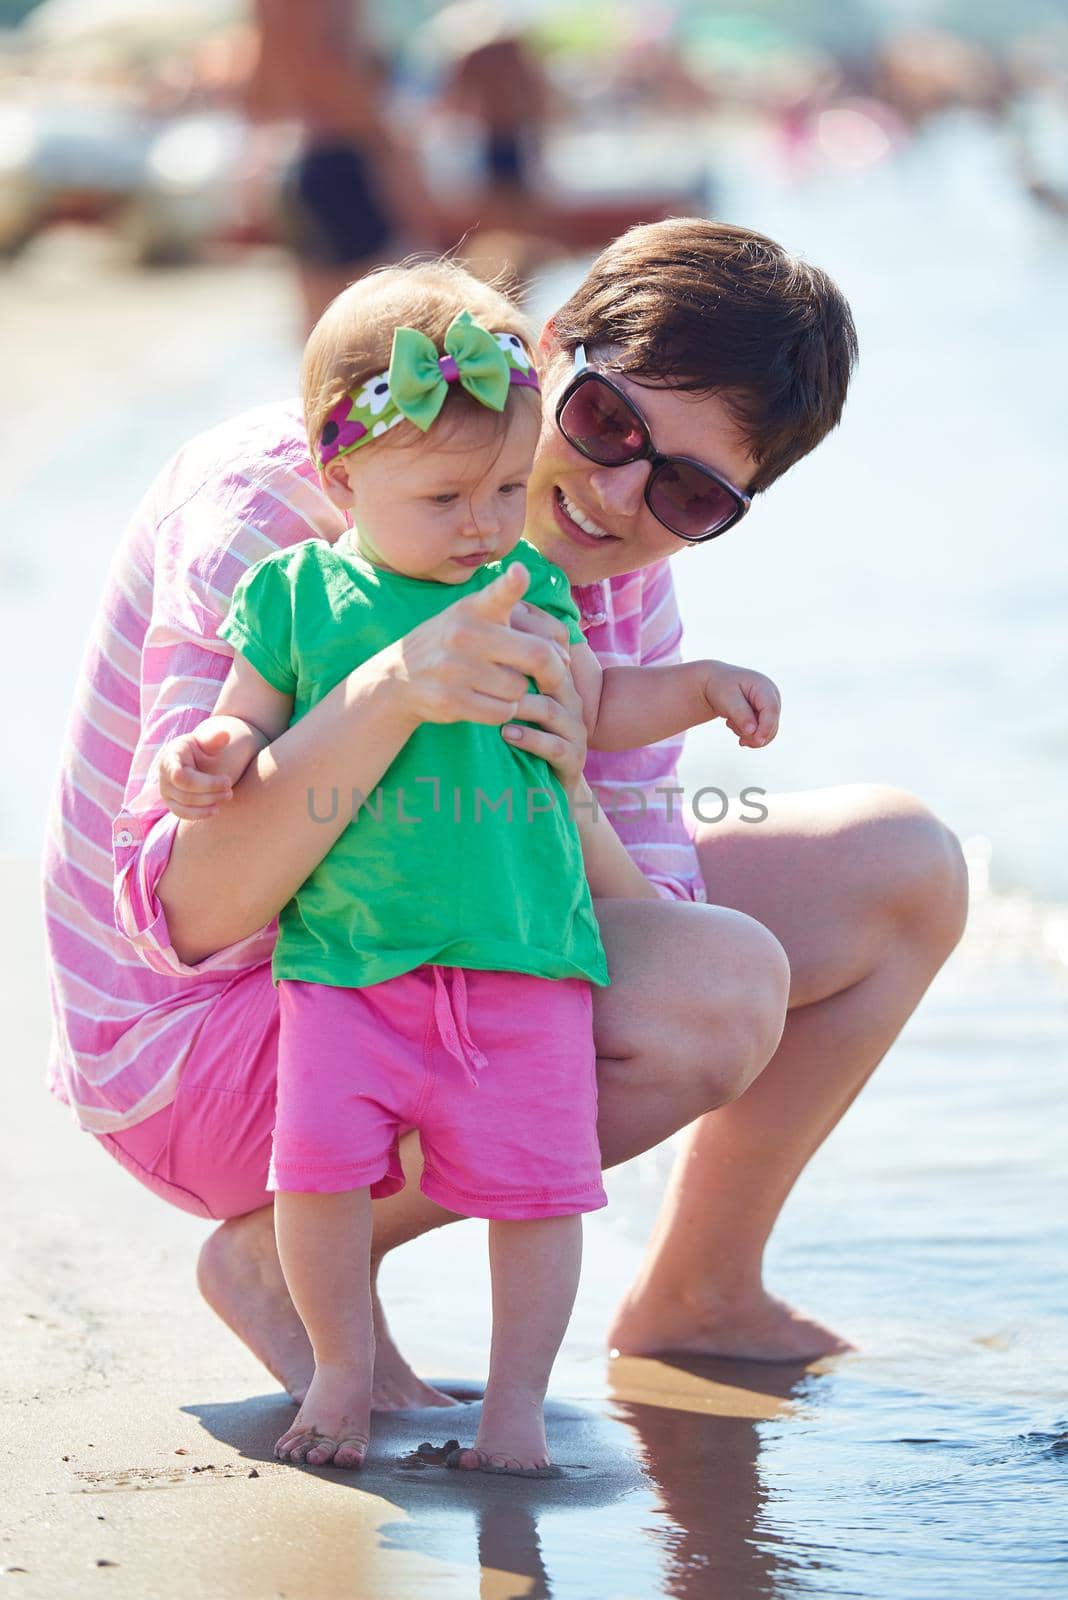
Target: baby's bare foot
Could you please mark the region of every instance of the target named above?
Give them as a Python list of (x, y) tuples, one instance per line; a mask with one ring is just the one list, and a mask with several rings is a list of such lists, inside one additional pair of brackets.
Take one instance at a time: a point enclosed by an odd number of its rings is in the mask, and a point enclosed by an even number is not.
[(564, 1477), (561, 1467), (547, 1461), (539, 1465), (526, 1465), (518, 1458), (500, 1454), (492, 1455), (475, 1448), (458, 1448), (449, 1453), (444, 1464), (448, 1467), (462, 1470), (539, 1479), (554, 1479)]
[(280, 1460), (317, 1466), (332, 1464), (340, 1468), (355, 1468), (361, 1466), (369, 1444), (370, 1406), (370, 1381), (366, 1368), (317, 1366), (305, 1399), (293, 1423), (275, 1444), (275, 1455)]
[(545, 1434), (542, 1396), (509, 1386), (495, 1393), (492, 1386), (486, 1390), (477, 1437), (472, 1448), (461, 1447), (450, 1454), (446, 1465), (463, 1470), (505, 1474), (527, 1477), (560, 1477), (563, 1473), (551, 1462)]
[(372, 1283), (372, 1308), (374, 1321), (375, 1351), (372, 1397), (372, 1409), (378, 1411), (431, 1407), (445, 1408), (455, 1407), (458, 1402), (417, 1377), (396, 1346), (389, 1331), (376, 1286)]

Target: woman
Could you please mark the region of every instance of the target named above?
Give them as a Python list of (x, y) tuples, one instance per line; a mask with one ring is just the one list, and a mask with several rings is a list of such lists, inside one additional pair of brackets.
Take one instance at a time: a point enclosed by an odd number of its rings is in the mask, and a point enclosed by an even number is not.
[[(388, 706), (399, 675), (418, 686), (428, 722), (466, 718), (475, 692), (501, 698), (501, 721), (529, 675), (553, 691), (527, 698), (530, 749), (583, 737), (574, 688), (560, 669), (549, 619), (517, 609), (510, 627), (472, 627), (455, 606), (358, 670), (258, 757), (218, 815), (192, 824), (162, 812), (153, 762), (211, 764), (191, 732), (214, 704), (230, 655), (214, 634), (240, 573), (270, 549), (313, 536), (335, 540), (346, 525), (320, 493), (294, 407), (267, 407), (191, 442), (156, 482), (120, 548), (89, 655), (59, 785), (45, 880), (57, 1035), (49, 1082), (118, 1160), (151, 1189), (194, 1213), (225, 1219), (203, 1248), (198, 1277), (205, 1298), (298, 1400), (313, 1364), (278, 1265), (265, 1178), (273, 1107), (277, 1014), (269, 967), (274, 915), (332, 845), (348, 811), (308, 806), (308, 791), (370, 794), (398, 751)], [(843, 1338), (767, 1294), (761, 1272), (764, 1243), (797, 1176), (871, 1074), (963, 931), (967, 879), (956, 839), (914, 798), (869, 785), (768, 798), (760, 825), (736, 816), (686, 833), (673, 785), (680, 740), (648, 750), (590, 756), (586, 773), (635, 859), (662, 892), (660, 899), (597, 906), (613, 982), (596, 1000), (601, 1152), (608, 1166), (688, 1129), (646, 1258), (608, 1333), (612, 1347), (635, 1355), (668, 1348), (769, 1360), (799, 1360), (849, 1347)], [(848, 307), (830, 280), (755, 233), (705, 220), (679, 219), (632, 230), (605, 251), (545, 332), (545, 422), (528, 494), (527, 536), (568, 574), (593, 647), (605, 662), (675, 660), (680, 637), (669, 558), (740, 519), (749, 502), (838, 423), (856, 348)], [(410, 1185), (375, 1208), (375, 1256), (452, 1218)], [(375, 1400), (379, 1406), (450, 1403), (414, 1377), (379, 1320)], [(101, 850), (113, 823), (114, 885)], [(791, 1009), (779, 1038), (785, 984)]]

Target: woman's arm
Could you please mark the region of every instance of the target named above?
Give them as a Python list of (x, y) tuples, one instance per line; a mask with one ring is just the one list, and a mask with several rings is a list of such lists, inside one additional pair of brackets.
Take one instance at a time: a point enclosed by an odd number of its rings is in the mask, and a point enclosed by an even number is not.
[(402, 687), (390, 665), (377, 656), (340, 682), (309, 714), (255, 756), (234, 789), (231, 801), (211, 816), (179, 823), (169, 863), (157, 886), (173, 948), (183, 962), (193, 965), (268, 923), (317, 866), (353, 816), (354, 800), (372, 792), (417, 725), (406, 705)]

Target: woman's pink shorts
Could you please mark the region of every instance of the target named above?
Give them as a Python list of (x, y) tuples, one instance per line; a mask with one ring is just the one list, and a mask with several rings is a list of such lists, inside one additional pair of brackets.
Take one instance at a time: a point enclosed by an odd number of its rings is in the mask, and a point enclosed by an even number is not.
[[(283, 986), (274, 987), (268, 963), (235, 977), (213, 1012), (211, 1039), (227, 1038), (225, 1051), (210, 1045), (207, 1036), (186, 1064), (175, 1100), (148, 1119), (115, 1134), (96, 1136), (110, 1154), (153, 1193), (193, 1215), (218, 1219), (240, 1216), (272, 1203), (268, 1177), (275, 1121), (279, 1054), (279, 1003)], [(501, 1041), (507, 1042), (516, 1080), (524, 1096), (539, 1090), (539, 1118), (553, 1117), (553, 1134), (570, 1137), (569, 1120), (593, 1130), (596, 1104), (589, 987), (577, 981), (465, 972), (473, 1039), (492, 1065)], [(480, 1197), (497, 1192), (497, 1180), (484, 1177), (508, 1166), (508, 1143), (517, 1129), (507, 1121), (492, 1134), (500, 1148), (478, 1150), (470, 1181), (459, 1185)], [(573, 1196), (587, 1183), (583, 1201), (563, 1210), (589, 1210), (604, 1204), (595, 1131), (591, 1133), (594, 1167), (569, 1166), (561, 1193)], [(496, 1096), (488, 1080), (473, 1089), (462, 1065), (442, 1044), (440, 1030), (429, 1054), (439, 1089), (455, 1070), (470, 1092), (466, 1105), (487, 1090), (487, 1107)], [(509, 1012), (495, 1017), (491, 1036), (483, 1036), (480, 994), (484, 979), (499, 979), (515, 987)], [(423, 1188), (451, 1209), (468, 1212), (454, 1192), (457, 1181), (447, 1140), (436, 1170), (444, 1186), (435, 1192), (428, 1172)], [(547, 1006), (547, 991), (577, 995), (570, 1023)], [(551, 1151), (543, 1159), (542, 1181), (526, 1189), (548, 1190), (556, 1181), (556, 1155)], [(396, 1173), (393, 1145), (379, 1173)], [(405, 1085), (412, 1082), (413, 1062), (408, 1058), (400, 1073)], [(518, 1123), (520, 1101), (508, 1101), (514, 1123)], [(411, 1047), (401, 1041), (397, 1050), (411, 1056)], [(524, 1214), (553, 1214), (545, 1209)]]
[(597, 1094), (590, 985), (577, 979), (552, 980), (514, 973), (427, 966), (376, 985), (351, 989), (286, 980), (279, 983), (280, 1021), (277, 1112), (268, 1188), (321, 1194), (368, 1187), (377, 1198), (404, 1187), (397, 1140), (409, 1127), (418, 1127), (424, 1162), (420, 1188), (434, 1202), (461, 1215), (516, 1220), (580, 1213), (605, 1205), (596, 1128)]

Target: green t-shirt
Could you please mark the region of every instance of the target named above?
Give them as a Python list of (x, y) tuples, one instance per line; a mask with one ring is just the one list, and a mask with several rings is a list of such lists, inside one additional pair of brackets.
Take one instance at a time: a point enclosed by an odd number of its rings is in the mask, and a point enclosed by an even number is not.
[[(308, 792), (307, 805), (323, 820), (355, 810), (354, 818), (280, 915), (272, 976), (349, 987), (372, 985), (429, 963), (608, 983), (607, 966), (587, 884), (578, 833), (556, 774), (544, 759), (508, 745), (495, 725), (420, 724), (362, 808), (359, 796)], [(272, 686), (295, 698), (291, 726), (360, 664), (464, 596), (484, 588), (516, 560), (531, 572), (525, 599), (566, 622), (572, 641), (582, 637), (566, 576), (525, 541), (501, 561), (481, 567), (464, 584), (450, 585), (393, 574), (369, 564), (346, 535), (334, 545), (316, 539), (276, 552), (249, 570), (235, 590), (228, 616), (218, 630)]]

